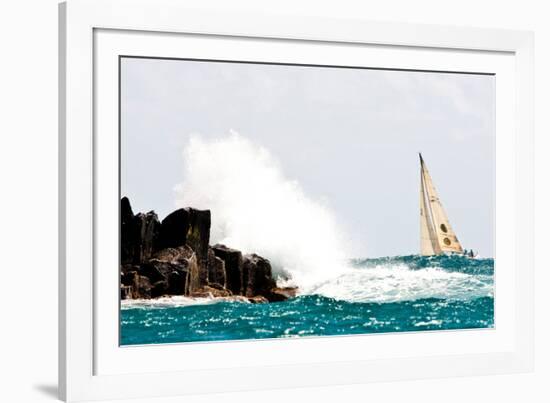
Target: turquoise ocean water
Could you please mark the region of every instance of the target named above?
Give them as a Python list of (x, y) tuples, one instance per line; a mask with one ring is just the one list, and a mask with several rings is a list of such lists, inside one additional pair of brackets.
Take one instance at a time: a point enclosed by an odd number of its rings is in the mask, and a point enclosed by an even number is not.
[(467, 259), (461, 256), (403, 256), (373, 259), (355, 259), (345, 273), (309, 288), (305, 294), (284, 302), (265, 304), (255, 304), (207, 299), (195, 300), (183, 297), (176, 297), (145, 301), (123, 301), (121, 309), (121, 344), (125, 345), (291, 337), (342, 335), (391, 332), (483, 328), (492, 328), (494, 324), (494, 299), (493, 295), (494, 259)]

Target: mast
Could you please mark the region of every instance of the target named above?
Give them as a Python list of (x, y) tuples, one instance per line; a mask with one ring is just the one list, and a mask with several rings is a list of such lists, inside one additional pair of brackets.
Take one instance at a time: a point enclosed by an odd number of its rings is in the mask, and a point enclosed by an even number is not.
[(422, 155), (419, 152), (421, 166), (420, 179), (420, 249), (421, 255), (432, 255), (440, 253), (440, 251), (436, 252), (437, 244), (435, 241), (435, 234), (434, 234), (430, 208), (427, 200), (427, 196), (424, 179), (424, 169)]
[(420, 159), (421, 171), (420, 208), (421, 255), (431, 255), (449, 252), (462, 253), (463, 249), (449, 222), (448, 218), (441, 203), (430, 175), (421, 154), (419, 154)]

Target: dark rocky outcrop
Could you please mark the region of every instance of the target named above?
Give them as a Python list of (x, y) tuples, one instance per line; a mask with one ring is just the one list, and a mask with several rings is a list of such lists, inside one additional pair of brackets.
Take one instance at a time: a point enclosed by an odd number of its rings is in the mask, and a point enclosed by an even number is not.
[[(134, 275), (138, 274), (147, 278), (151, 284), (151, 298), (167, 295), (185, 295), (189, 270), (195, 269), (196, 263), (196, 258), (194, 252), (187, 246), (176, 248), (168, 248), (158, 252), (151, 258), (139, 265), (123, 265), (121, 272), (121, 283), (125, 286), (134, 286)], [(124, 291), (125, 295), (129, 295), (127, 291)]]
[(151, 288), (152, 288), (150, 280), (146, 276), (140, 275), (136, 272), (132, 272), (128, 274), (133, 278), (130, 286), (131, 290), (128, 292), (132, 299), (151, 299)]
[(272, 270), (270, 262), (266, 259), (255, 254), (248, 255), (245, 255), (243, 259), (243, 295), (247, 297), (253, 297), (257, 295), (261, 295), (265, 296), (270, 293), (272, 289), (276, 287), (276, 283), (272, 276)]
[(152, 284), (151, 291), (151, 298), (156, 298), (164, 296), (169, 295), (168, 291), (168, 283), (165, 279), (160, 281), (155, 282), (157, 283)]
[(211, 215), (209, 210), (199, 210), (191, 208), (187, 209), (189, 216), (189, 226), (187, 234), (187, 244), (196, 252), (200, 266), (206, 268), (207, 257), (210, 237)]
[(226, 280), (226, 286), (234, 295), (241, 295), (243, 292), (243, 259), (242, 254), (239, 250), (232, 249), (220, 244), (217, 244), (212, 247), (215, 256), (223, 260), (225, 264)]
[(173, 248), (166, 248), (156, 252), (153, 256), (153, 259), (158, 259), (156, 260), (178, 263), (184, 263), (189, 260), (194, 253), (193, 249), (187, 245), (182, 246)]
[(136, 228), (136, 224), (134, 219), (134, 215), (128, 198), (125, 197), (121, 199), (120, 211), (121, 219), (121, 225), (120, 229), (121, 233), (121, 264), (125, 264), (132, 263), (134, 259), (134, 250), (138, 242), (137, 236), (138, 232)]
[(126, 197), (121, 200), (121, 264), (133, 263), (137, 264), (149, 259), (158, 247), (158, 239), (161, 225), (156, 214), (152, 211), (145, 214), (141, 213), (134, 215), (129, 201)]
[(190, 295), (198, 290), (207, 284), (207, 276), (206, 271), (202, 269), (199, 265), (195, 253), (189, 260), (188, 273), (187, 271), (185, 294)]
[(156, 249), (160, 227), (160, 223), (156, 214), (152, 211), (145, 214), (140, 213), (135, 216), (138, 223), (137, 225), (139, 229), (139, 239), (140, 241), (137, 250), (136, 256), (139, 262), (143, 262), (152, 256)]
[(154, 284), (158, 282), (163, 282), (162, 289), (165, 295), (184, 295), (186, 286), (189, 262), (184, 263), (182, 262), (179, 263), (162, 261), (157, 259), (150, 259), (147, 263), (143, 264), (140, 273), (149, 277)]
[(159, 240), (159, 249), (180, 247), (186, 245), (187, 234), (189, 230), (190, 213), (185, 209), (181, 208), (171, 213), (162, 221), (160, 229)]
[(137, 273), (140, 269), (140, 265), (135, 265), (127, 264), (121, 266), (120, 275), (121, 273), (121, 284), (126, 286), (130, 286), (133, 284), (134, 278), (134, 273)]
[(296, 287), (287, 287), (281, 288), (275, 287), (266, 294), (266, 298), (271, 302), (280, 302), (297, 296), (298, 288)]
[(226, 289), (209, 286), (205, 286), (200, 288), (199, 288), (194, 291), (189, 295), (192, 297), (200, 297), (204, 298), (211, 297), (228, 297), (232, 296), (232, 293)]
[(121, 283), (120, 290), (120, 297), (122, 300), (127, 299), (131, 299), (132, 297), (132, 290), (133, 290), (132, 286), (128, 285), (129, 286), (123, 285)]
[(228, 300), (261, 303), (283, 301), (296, 295), (296, 288), (277, 288), (273, 276), (270, 261), (256, 254), (243, 256), (241, 252), (220, 244), (209, 247), (211, 220), (210, 211), (191, 208), (179, 209), (171, 213), (160, 223), (156, 214), (152, 211), (145, 214), (134, 214), (128, 198), (121, 198), (121, 242), (120, 295), (121, 299), (144, 299), (175, 295), (184, 295), (192, 297), (209, 297), (224, 298)]
[(208, 275), (208, 281), (211, 285), (212, 283), (221, 285), (223, 288), (227, 287), (227, 282), (225, 264), (224, 260), (216, 256), (213, 249), (209, 247), (207, 259)]

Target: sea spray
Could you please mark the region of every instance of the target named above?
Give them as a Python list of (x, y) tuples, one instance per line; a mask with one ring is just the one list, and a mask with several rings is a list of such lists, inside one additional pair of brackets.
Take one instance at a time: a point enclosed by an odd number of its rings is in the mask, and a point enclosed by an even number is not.
[(483, 297), (493, 297), (493, 275), (475, 275), (458, 272), (450, 272), (438, 267), (432, 267), (413, 270), (401, 263), (395, 263), (353, 269), (333, 279), (318, 285), (308, 292), (343, 301), (367, 303), (382, 303), (408, 301), (429, 298), (456, 300), (468, 300)]
[(265, 148), (232, 131), (228, 135), (212, 140), (206, 140), (197, 135), (192, 137), (183, 152), (183, 182), (176, 187), (178, 207), (191, 206), (202, 209), (210, 209), (212, 214), (211, 243), (222, 243), (241, 250), (246, 253), (257, 253), (269, 259), (276, 274), (290, 274), (293, 283), (305, 290), (327, 279), (336, 277), (347, 270), (345, 245), (334, 215), (326, 205), (307, 196), (298, 182), (286, 176), (276, 158)]

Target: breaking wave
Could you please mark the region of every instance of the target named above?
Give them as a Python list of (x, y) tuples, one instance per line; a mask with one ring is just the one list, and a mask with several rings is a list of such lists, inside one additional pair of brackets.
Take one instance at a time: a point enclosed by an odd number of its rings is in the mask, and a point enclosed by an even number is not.
[(308, 286), (330, 278), (344, 271), (347, 266), (345, 247), (341, 232), (330, 209), (319, 200), (315, 200), (307, 196), (298, 182), (286, 176), (275, 157), (265, 148), (257, 145), (234, 131), (227, 136), (213, 140), (206, 140), (199, 136), (193, 136), (184, 150), (184, 181), (176, 187), (178, 207), (192, 206), (203, 209), (210, 209), (212, 214), (211, 243), (222, 243), (247, 253), (256, 253), (269, 259), (276, 274), (290, 275), (295, 285)]
[(374, 268), (354, 269), (332, 280), (322, 283), (306, 291), (311, 294), (317, 294), (336, 299), (351, 302), (376, 302), (381, 303), (407, 301), (430, 298), (453, 300), (465, 300), (493, 296), (493, 277), (489, 275), (474, 275), (457, 272), (449, 272), (441, 268), (426, 268), (418, 270), (412, 270), (405, 266), (379, 266)]
[(413, 256), (395, 257), (356, 260), (354, 268), (335, 278), (317, 285), (307, 290), (307, 294), (317, 294), (336, 299), (351, 302), (373, 302), (382, 303), (408, 301), (430, 298), (453, 300), (468, 300), (484, 297), (493, 297), (493, 259), (472, 260), (459, 256), (435, 256), (431, 257)]

